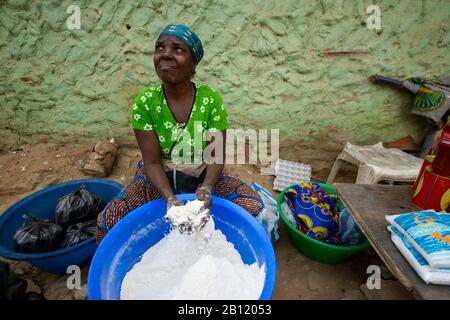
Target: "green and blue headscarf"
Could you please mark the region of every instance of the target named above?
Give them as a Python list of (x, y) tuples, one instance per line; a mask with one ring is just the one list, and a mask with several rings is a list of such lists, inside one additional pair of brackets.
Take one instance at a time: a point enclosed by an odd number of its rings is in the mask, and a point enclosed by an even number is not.
[(196, 64), (198, 64), (203, 57), (204, 53), (202, 43), (200, 39), (195, 32), (186, 26), (182, 24), (171, 24), (166, 26), (159, 36), (166, 35), (170, 35), (175, 36), (185, 43), (190, 49)]

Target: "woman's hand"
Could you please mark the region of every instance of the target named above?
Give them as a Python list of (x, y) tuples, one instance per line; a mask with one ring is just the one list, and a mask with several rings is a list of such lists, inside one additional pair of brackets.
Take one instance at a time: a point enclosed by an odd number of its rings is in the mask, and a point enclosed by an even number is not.
[(166, 203), (167, 201), (167, 210), (168, 210), (173, 206), (182, 206), (184, 205), (183, 202), (178, 199), (173, 195), (173, 196), (168, 197)]
[(165, 217), (167, 222), (177, 228), (180, 228), (180, 232), (183, 232), (184, 228), (183, 224), (179, 225), (181, 226), (175, 225), (174, 226), (174, 221), (173, 221), (171, 216), (167, 214), (171, 207), (176, 206), (182, 206), (184, 205), (183, 202), (178, 199), (177, 199), (175, 195), (170, 195), (166, 200), (167, 205), (167, 209)]
[(195, 193), (196, 197), (197, 200), (204, 201), (205, 207), (205, 208), (210, 209), (212, 205), (212, 187), (208, 185), (204, 184), (201, 184), (197, 189)]

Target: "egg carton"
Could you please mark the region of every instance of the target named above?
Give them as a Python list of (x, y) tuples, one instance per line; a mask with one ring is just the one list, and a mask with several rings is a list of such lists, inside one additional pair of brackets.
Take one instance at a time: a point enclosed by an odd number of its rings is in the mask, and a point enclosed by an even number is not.
[(295, 173), (298, 172), (311, 172), (311, 165), (301, 163), (297, 162), (279, 159), (276, 161), (275, 168), (276, 174), (278, 174), (284, 172), (291, 172)]
[(278, 159), (275, 166), (275, 173), (276, 177), (274, 181), (273, 189), (276, 190), (281, 191), (288, 186), (294, 184), (305, 182), (309, 182), (311, 177), (311, 173), (312, 169), (310, 165), (292, 161)]
[(294, 184), (297, 184), (310, 181), (310, 176), (304, 176), (306, 177), (301, 177), (293, 179), (286, 179), (280, 178), (282, 179), (276, 178), (274, 179), (273, 188), (274, 190), (281, 191), (285, 189), (287, 187)]

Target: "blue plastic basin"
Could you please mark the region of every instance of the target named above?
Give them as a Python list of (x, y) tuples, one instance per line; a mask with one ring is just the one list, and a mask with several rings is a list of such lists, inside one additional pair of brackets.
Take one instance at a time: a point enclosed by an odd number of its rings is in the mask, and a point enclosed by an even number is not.
[[(143, 254), (152, 246), (158, 242), (170, 231), (170, 226), (165, 222), (166, 203), (160, 199), (148, 203), (134, 210), (119, 222), (107, 235), (100, 244), (95, 254), (90, 267), (88, 278), (88, 298), (94, 300), (104, 299), (113, 300), (119, 300), (122, 281), (126, 274), (135, 264), (141, 260)], [(276, 268), (275, 257), (272, 245), (269, 238), (264, 230), (254, 217), (242, 208), (227, 200), (213, 196), (212, 215), (216, 226), (234, 246), (241, 256), (244, 263), (251, 264), (257, 261), (260, 266), (266, 264), (266, 278), (260, 299), (267, 300), (271, 298), (274, 287)], [(185, 194), (176, 196), (184, 202), (195, 199), (194, 194)]]
[(95, 194), (107, 203), (113, 199), (120, 192), (123, 187), (122, 185), (113, 181), (104, 179), (82, 179), (53, 185), (37, 192), (21, 200), (6, 210), (0, 217), (0, 256), (12, 260), (25, 261), (47, 272), (58, 273), (66, 273), (67, 267), (71, 265), (75, 265), (82, 266), (89, 262), (94, 254), (97, 247), (94, 236), (74, 246), (67, 248), (44, 253), (36, 253), (32, 254), (16, 252), (14, 248), (14, 242), (13, 237), (16, 231), (24, 223), (23, 214), (30, 213), (37, 217), (54, 219), (54, 210), (60, 198), (77, 189), (84, 183), (88, 183), (86, 190)]

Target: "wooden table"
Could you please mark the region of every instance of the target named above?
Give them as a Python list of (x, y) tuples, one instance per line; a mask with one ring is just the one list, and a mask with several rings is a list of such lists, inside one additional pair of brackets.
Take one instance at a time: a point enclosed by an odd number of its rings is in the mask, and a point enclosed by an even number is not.
[(412, 193), (412, 188), (408, 185), (375, 185), (349, 184), (337, 183), (334, 188), (371, 244), (374, 249), (392, 273), (416, 298), (423, 299), (450, 299), (450, 286), (435, 285), (427, 284), (421, 279), (395, 246), (391, 240), (390, 233), (387, 229), (388, 224), (385, 219), (385, 215), (398, 214), (417, 210), (411, 201)]

